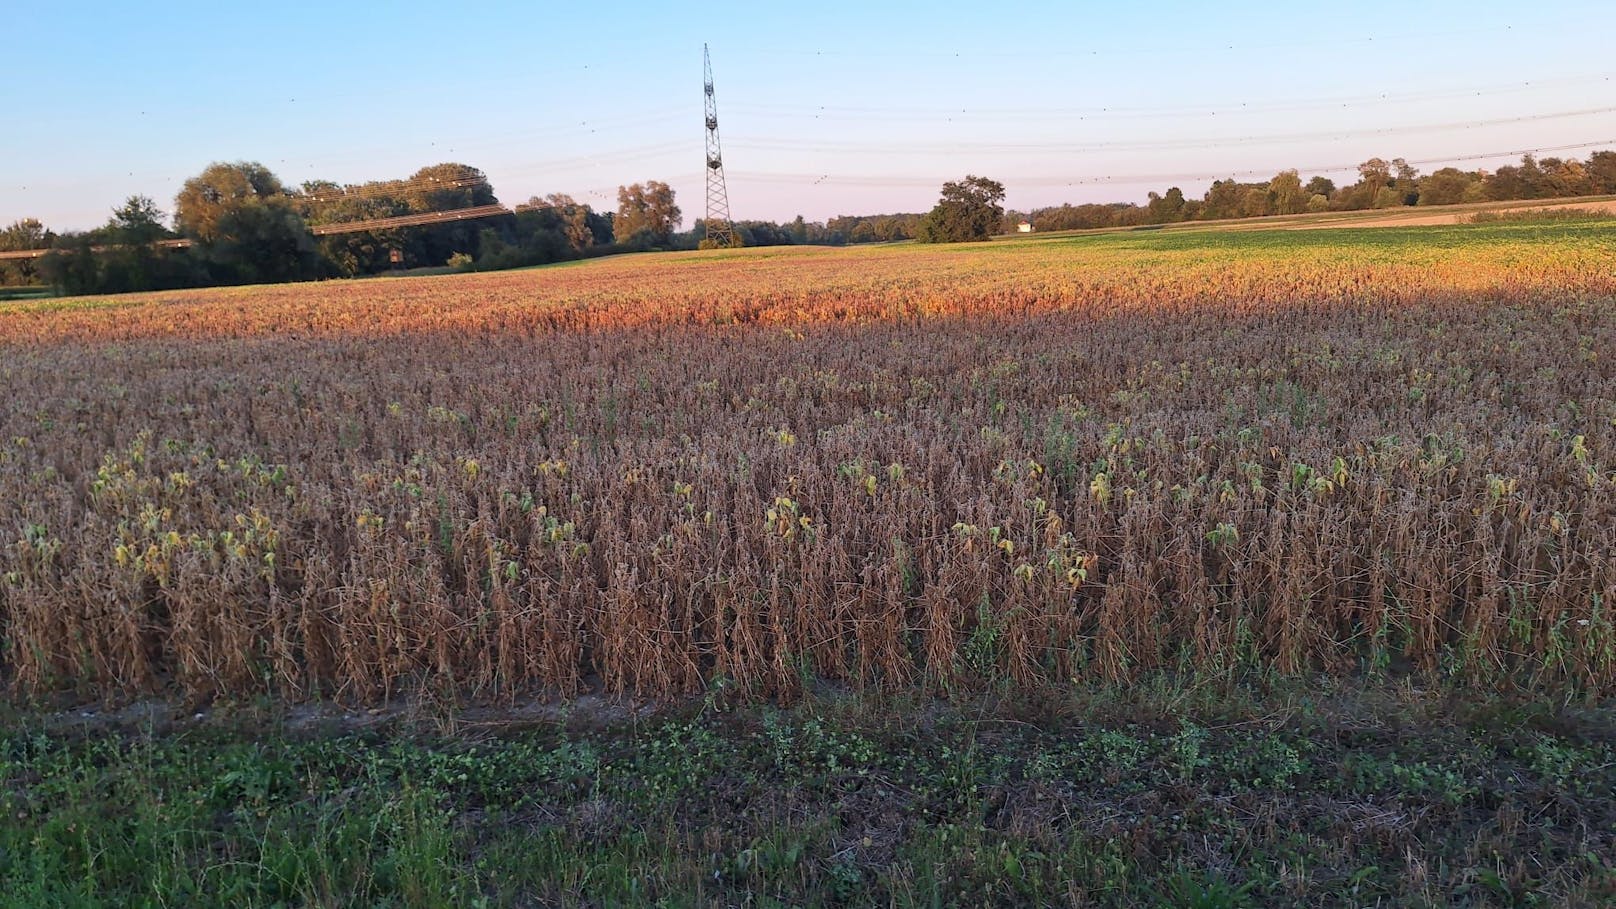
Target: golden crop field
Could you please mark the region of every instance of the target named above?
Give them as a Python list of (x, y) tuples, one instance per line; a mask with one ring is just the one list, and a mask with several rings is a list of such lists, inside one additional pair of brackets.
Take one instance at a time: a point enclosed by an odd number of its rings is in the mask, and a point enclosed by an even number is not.
[(368, 701), (411, 690), (479, 699), (596, 690), (666, 696), (722, 682), (760, 696), (790, 698), (818, 680), (858, 687), (1057, 686), (1160, 672), (1413, 673), (1470, 683), (1611, 692), (1616, 672), (1616, 232), (1572, 223), (1354, 232), (1124, 235), (953, 248), (789, 249), (619, 258), (533, 271), (0, 304), (0, 671), (14, 693), (245, 695)]

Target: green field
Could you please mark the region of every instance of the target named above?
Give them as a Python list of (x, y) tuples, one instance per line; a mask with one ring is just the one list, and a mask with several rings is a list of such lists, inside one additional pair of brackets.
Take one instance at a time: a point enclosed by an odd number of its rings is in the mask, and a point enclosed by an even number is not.
[(50, 288), (42, 286), (21, 286), (17, 287), (0, 287), (0, 301), (15, 300), (23, 300), (41, 298), (52, 296), (52, 292)]

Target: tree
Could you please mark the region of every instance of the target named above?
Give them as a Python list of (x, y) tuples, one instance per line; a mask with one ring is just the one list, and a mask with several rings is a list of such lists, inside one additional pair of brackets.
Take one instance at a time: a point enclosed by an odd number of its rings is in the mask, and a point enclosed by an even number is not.
[(578, 252), (595, 244), (597, 235), (597, 218), (589, 206), (579, 204), (568, 194), (554, 193), (542, 198), (536, 196), (529, 200), (528, 206), (534, 209), (548, 210), (554, 217), (561, 233), (573, 252)]
[(148, 246), (168, 236), (169, 232), (163, 222), (166, 216), (148, 196), (136, 195), (128, 198), (123, 206), (115, 210), (108, 225), (110, 238), (114, 243), (133, 246), (137, 245)]
[[(304, 183), (303, 192), (294, 199), (298, 210), (309, 224), (330, 224), (390, 218), (410, 214), (409, 205), (398, 192), (389, 192), (384, 183), (368, 183), (359, 189), (363, 192), (349, 194), (328, 181)], [(328, 268), (344, 277), (379, 273), (392, 267), (391, 253), (408, 249), (414, 237), (410, 228), (386, 228), (321, 236), (317, 243)]]
[(1486, 179), (1486, 193), (1490, 200), (1498, 201), (1540, 198), (1544, 194), (1545, 185), (1544, 175), (1535, 157), (1529, 154), (1523, 156), (1520, 166), (1502, 166)]
[(1296, 170), (1287, 170), (1276, 175), (1268, 184), (1269, 203), (1273, 213), (1284, 215), (1301, 213), (1306, 209), (1310, 194), (1306, 192)]
[(1369, 185), (1376, 191), (1390, 183), (1392, 179), (1391, 172), (1392, 165), (1378, 157), (1374, 157), (1362, 163), (1358, 167), (1361, 183)]
[(939, 202), (921, 222), (916, 238), (922, 242), (964, 242), (987, 239), (1002, 222), (1004, 212), (1001, 204), (1005, 196), (1003, 184), (988, 178), (969, 175), (962, 181), (944, 183)]
[(1480, 184), (1481, 178), (1480, 173), (1463, 171), (1453, 167), (1444, 167), (1430, 174), (1421, 181), (1420, 186), (1418, 204), (1423, 206), (1456, 204), (1471, 200), (1472, 188)]
[(1594, 152), (1588, 159), (1587, 166), (1591, 188), (1596, 193), (1605, 194), (1616, 193), (1616, 151), (1606, 151)]
[(665, 244), (682, 221), (682, 213), (676, 204), (674, 191), (666, 183), (653, 180), (642, 184), (638, 183), (618, 188), (618, 211), (612, 225), (616, 241), (620, 243), (645, 242), (649, 244)]
[(1272, 213), (1270, 206), (1270, 195), (1266, 186), (1260, 185), (1255, 185), (1247, 188), (1242, 199), (1238, 213), (1241, 218), (1266, 216)]
[(1416, 205), (1419, 199), (1419, 178), (1417, 170), (1406, 162), (1404, 158), (1396, 158), (1391, 162), (1394, 175), (1391, 187), (1396, 193), (1399, 199), (1399, 204), (1407, 206)]
[(458, 163), (442, 163), (419, 169), (403, 182), (401, 195), (412, 212), (428, 212), (447, 211), (497, 203), (497, 199), (484, 173), (475, 167)]
[(1358, 165), (1359, 182), (1343, 189), (1332, 198), (1332, 208), (1340, 210), (1355, 210), (1401, 204), (1394, 193), (1386, 194), (1381, 191), (1389, 189), (1393, 180), (1392, 164), (1378, 157), (1374, 157)]
[(733, 225), (736, 232), (737, 245), (741, 247), (794, 245), (795, 241), (791, 223), (780, 224), (760, 221), (737, 222)]
[(57, 238), (52, 247), (52, 251), (39, 260), (39, 275), (59, 292), (69, 294), (87, 294), (101, 291), (100, 276), (91, 236), (87, 233), (71, 233)]
[(320, 266), (315, 241), (278, 178), (260, 163), (239, 162), (231, 164), (216, 163), (185, 183), (176, 200), (175, 222), (180, 231), (194, 240), (215, 281), (222, 283), (249, 283), (295, 280), (316, 276)]
[(186, 181), (175, 201), (175, 225), (180, 232), (203, 243), (212, 242), (220, 236), (220, 222), (230, 214), (249, 204), (259, 204), (273, 198), (285, 196), (285, 189), (277, 177), (264, 166), (255, 162), (213, 163), (199, 175)]
[(1305, 186), (1305, 191), (1309, 196), (1322, 195), (1328, 200), (1336, 191), (1336, 186), (1332, 180), (1322, 176), (1313, 176)]
[(0, 251), (15, 251), (45, 248), (49, 246), (51, 234), (39, 220), (34, 218), (26, 218), (15, 221), (0, 231)]
[[(16, 220), (0, 232), (0, 251), (18, 251), (50, 248), (55, 237), (39, 220), (31, 218)], [(35, 283), (40, 279), (36, 260), (28, 259), (10, 260), (0, 260), (0, 285), (27, 285)]]
[(216, 267), (216, 279), (224, 282), (269, 283), (307, 279), (319, 275), (319, 261), (317, 247), (305, 224), (283, 197), (260, 204), (244, 206), (227, 214), (220, 222), (220, 231), (215, 240), (202, 246), (205, 259)]
[(39, 260), (39, 275), (63, 292), (78, 294), (132, 292), (190, 286), (200, 282), (193, 257), (186, 251), (161, 248), (157, 243), (173, 235), (164, 224), (165, 215), (149, 197), (136, 195), (128, 198), (123, 205), (113, 211), (107, 223), (97, 229), (54, 239), (51, 252)]
[(1186, 203), (1182, 190), (1178, 187), (1170, 187), (1164, 196), (1153, 192), (1149, 193), (1147, 207), (1147, 221), (1154, 224), (1169, 223), (1184, 220)]
[(177, 283), (177, 279), (170, 276), (166, 253), (161, 255), (154, 244), (170, 235), (163, 222), (165, 215), (149, 197), (137, 195), (128, 198), (122, 207), (115, 209), (103, 232), (109, 248), (99, 254), (99, 292), (114, 293), (159, 289)]
[(1246, 194), (1246, 187), (1232, 179), (1214, 181), (1205, 195), (1201, 215), (1203, 219), (1213, 220), (1238, 217)]
[(1539, 163), (1543, 174), (1544, 195), (1555, 197), (1572, 197), (1595, 194), (1594, 182), (1587, 168), (1580, 162), (1575, 159), (1563, 159), (1550, 157), (1542, 159)]
[(918, 234), (924, 215), (904, 213), (860, 216), (838, 216), (829, 220), (818, 233), (814, 230), (818, 225), (805, 224), (804, 229), (807, 234), (807, 242), (840, 245), (851, 243), (886, 242), (913, 238)]

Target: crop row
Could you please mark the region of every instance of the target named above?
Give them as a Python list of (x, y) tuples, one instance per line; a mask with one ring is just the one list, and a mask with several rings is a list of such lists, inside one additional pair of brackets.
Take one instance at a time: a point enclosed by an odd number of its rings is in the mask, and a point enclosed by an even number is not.
[(362, 702), (421, 687), (475, 698), (598, 689), (660, 696), (722, 683), (787, 699), (820, 679), (861, 686), (1059, 685), (1160, 671), (1416, 672), (1480, 684), (1543, 684), (1604, 693), (1616, 688), (1616, 254), (1609, 242), (1553, 243), (1525, 235), (1407, 252), (1321, 243), (1150, 248), (1092, 243), (961, 250), (816, 251), (628, 259), (554, 271), (189, 293), (0, 310), (0, 374), (10, 397), (0, 425), (0, 668), (16, 693), (334, 696)]

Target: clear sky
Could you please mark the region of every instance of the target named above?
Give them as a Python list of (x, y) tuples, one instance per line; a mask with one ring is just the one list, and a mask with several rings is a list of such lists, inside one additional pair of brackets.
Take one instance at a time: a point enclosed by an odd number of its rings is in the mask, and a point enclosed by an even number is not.
[(672, 183), (690, 224), (703, 207), (701, 46), (711, 44), (733, 216), (743, 219), (927, 210), (942, 181), (976, 172), (1005, 182), (1013, 209), (1083, 201), (1143, 200), (1148, 189), (1178, 185), (1195, 198), (1216, 174), (1261, 180), (1288, 166), (1340, 177), (1371, 155), (1490, 168), (1508, 159), (1458, 160), (1483, 153), (1572, 146), (1550, 154), (1582, 156), (1591, 148), (1616, 146), (1616, 18), (1608, 0), (1569, 0), (1545, 6), (1512, 2), (1197, 3), (1106, 2), (703, 4), (629, 3), (28, 3), (5, 0), (4, 141), (0, 141), (0, 224), (31, 215), (57, 230), (95, 227), (129, 194), (148, 194), (167, 210), (183, 181), (216, 160), (260, 160), (290, 184), (318, 178), (349, 182), (402, 177), (427, 164), (454, 160), (484, 169), (505, 203), (558, 191), (611, 210), (618, 184), (656, 178)]

